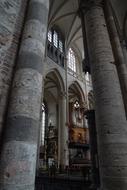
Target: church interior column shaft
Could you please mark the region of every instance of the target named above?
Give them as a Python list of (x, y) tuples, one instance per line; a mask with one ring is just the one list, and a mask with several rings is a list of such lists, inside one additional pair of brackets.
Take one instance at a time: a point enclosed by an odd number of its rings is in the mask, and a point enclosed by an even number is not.
[(105, 0), (104, 6), (105, 8), (105, 15), (107, 23), (108, 31), (109, 31), (110, 39), (114, 55), (116, 67), (117, 67), (118, 73), (119, 78), (122, 92), (123, 96), (124, 103), (126, 114), (127, 116), (127, 65), (126, 65), (124, 56), (121, 45), (117, 30), (116, 26), (112, 12), (111, 7), (109, 3), (109, 1)]
[(68, 143), (67, 145), (68, 139), (68, 128), (66, 124), (67, 123), (66, 119), (67, 121), (66, 115), (67, 117), (66, 112), (66, 97), (65, 95), (61, 95), (60, 98), (60, 163), (62, 167), (64, 167), (69, 164), (68, 155), (69, 154), (68, 151)]
[(42, 92), (42, 68), (45, 51), (46, 32), (47, 28), (48, 8), (49, 0), (30, 0), (28, 8), (28, 12), (24, 28), (23, 36), (17, 62), (17, 66), (16, 71), (13, 82), (12, 90), (9, 107), (8, 114), (6, 121), (6, 127), (5, 131), (0, 163), (0, 190), (16, 190), (18, 189), (23, 190), (34, 190), (34, 184), (36, 165), (37, 152), (38, 136), (38, 130), (40, 119), (40, 111)]
[(0, 2), (0, 136), (1, 138), (1, 134), (5, 117), (6, 113), (6, 108), (8, 103), (8, 99), (10, 87), (14, 70), (15, 65), (15, 61), (17, 54), (18, 49), (18, 45), (20, 41), (20, 37), (26, 9), (28, 0), (17, 1), (13, 0), (9, 1), (5, 0)]
[(100, 167), (101, 185), (101, 190), (120, 190), (118, 189), (126, 190), (127, 188), (127, 137), (127, 125), (124, 107), (120, 86), (117, 72), (116, 67), (114, 63), (114, 59), (111, 45), (107, 28), (103, 10), (101, 0), (96, 0), (92, 1), (82, 1), (84, 5), (84, 14), (86, 30), (86, 35), (88, 43), (89, 58), (90, 60), (92, 75), (92, 79), (95, 98), (96, 121), (98, 140), (98, 146)]

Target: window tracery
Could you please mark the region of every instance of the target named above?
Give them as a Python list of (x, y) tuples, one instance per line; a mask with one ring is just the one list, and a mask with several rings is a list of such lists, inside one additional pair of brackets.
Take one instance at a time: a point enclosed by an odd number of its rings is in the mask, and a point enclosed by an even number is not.
[(48, 58), (49, 56), (52, 60), (53, 58), (53, 61), (59, 64), (63, 67), (64, 67), (64, 45), (62, 36), (60, 32), (54, 29), (50, 29), (48, 32), (47, 37), (47, 52)]
[(48, 41), (52, 43), (53, 43), (54, 46), (60, 50), (61, 53), (62, 51), (62, 54), (64, 50), (64, 46), (63, 41), (60, 36), (59, 32), (58, 32), (55, 30), (49, 30), (48, 33)]

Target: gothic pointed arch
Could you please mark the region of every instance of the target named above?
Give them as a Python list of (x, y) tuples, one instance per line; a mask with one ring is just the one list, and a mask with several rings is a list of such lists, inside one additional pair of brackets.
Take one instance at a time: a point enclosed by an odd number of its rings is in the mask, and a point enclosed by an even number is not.
[(52, 81), (57, 88), (63, 93), (65, 92), (65, 84), (63, 79), (58, 69), (54, 68), (55, 69), (51, 69), (48, 73), (47, 72), (44, 79), (45, 83), (46, 86), (48, 82), (49, 83)]
[(82, 103), (85, 104), (86, 100), (85, 95), (82, 88), (79, 83), (78, 81), (75, 81), (71, 84), (70, 85), (68, 89), (69, 99), (71, 101), (73, 101), (76, 100), (74, 101), (78, 100), (82, 105)]

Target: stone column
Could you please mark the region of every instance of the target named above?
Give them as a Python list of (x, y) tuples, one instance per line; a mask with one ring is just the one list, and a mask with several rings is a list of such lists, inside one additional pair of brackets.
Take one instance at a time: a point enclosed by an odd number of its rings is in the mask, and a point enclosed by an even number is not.
[(123, 97), (124, 103), (126, 114), (127, 117), (127, 65), (126, 65), (124, 56), (121, 45), (117, 30), (116, 26), (112, 12), (109, 2), (109, 0), (105, 0), (104, 6), (105, 10), (105, 15), (107, 23), (109, 33), (110, 37), (110, 39), (113, 51), (115, 60), (115, 62), (117, 69), (120, 83)]
[(0, 190), (34, 190), (35, 172), (36, 166), (37, 150), (39, 125), (40, 115), (40, 111), (42, 92), (42, 68), (45, 49), (46, 34), (48, 11), (48, 0), (30, 0), (28, 10), (28, 12), (25, 24), (24, 32), (19, 53), (17, 66), (16, 71), (13, 82), (11, 97), (9, 106), (8, 115), (6, 119), (6, 127), (4, 136), (4, 140), (1, 154), (0, 167)]
[(8, 102), (8, 97), (13, 75), (15, 63), (16, 55), (17, 57), (18, 46), (20, 41), (20, 37), (24, 19), (27, 2), (29, 0), (16, 0), (18, 1), (12, 0), (1, 0), (0, 3), (0, 140), (1, 138), (1, 134), (6, 113), (6, 109)]
[(82, 0), (83, 5), (85, 10), (84, 14), (86, 30), (86, 35), (88, 43), (89, 56), (90, 60), (92, 77), (93, 86), (95, 98), (96, 121), (98, 141), (99, 161), (100, 166), (101, 188), (103, 190), (127, 190), (127, 124), (124, 107), (118, 76), (114, 59), (109, 37), (106, 24), (103, 10), (101, 0), (97, 0), (87, 1)]
[(60, 164), (62, 167), (63, 169), (64, 167), (69, 165), (69, 159), (68, 144), (68, 126), (66, 125), (67, 121), (66, 108), (67, 104), (66, 103), (66, 95), (62, 94), (61, 93), (59, 102), (60, 108), (60, 129), (59, 127), (60, 131)]
[(99, 169), (98, 157), (97, 142), (97, 134), (96, 130), (95, 117), (95, 110), (88, 110), (85, 112), (86, 118), (88, 121), (89, 132), (90, 144), (91, 162), (92, 160), (92, 172), (93, 184), (96, 188), (100, 186), (100, 182)]
[(122, 42), (122, 48), (125, 61), (126, 67), (127, 65), (127, 45), (124, 39)]

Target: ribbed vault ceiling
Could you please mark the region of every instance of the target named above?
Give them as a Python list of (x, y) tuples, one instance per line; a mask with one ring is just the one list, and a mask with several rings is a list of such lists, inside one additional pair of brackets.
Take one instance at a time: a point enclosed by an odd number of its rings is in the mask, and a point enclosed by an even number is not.
[[(66, 47), (72, 46), (80, 52), (80, 57), (83, 53), (83, 47), (82, 32), (81, 23), (80, 19), (78, 15), (78, 11), (79, 5), (78, 0), (50, 0), (50, 4), (49, 23), (49, 28), (50, 28), (55, 25), (58, 26), (62, 33), (65, 39), (66, 45)], [(127, 0), (111, 0), (111, 3), (120, 28), (120, 32), (124, 31), (123, 30), (123, 25), (125, 17), (127, 10)]]
[(79, 0), (51, 0), (50, 3), (49, 23), (49, 28), (50, 28), (55, 25), (58, 26), (62, 33), (65, 39), (66, 47), (73, 46), (82, 54), (83, 45), (82, 38), (82, 33), (81, 22), (77, 12), (78, 12), (78, 6), (79, 8), (78, 1)]

